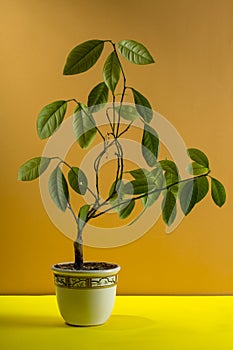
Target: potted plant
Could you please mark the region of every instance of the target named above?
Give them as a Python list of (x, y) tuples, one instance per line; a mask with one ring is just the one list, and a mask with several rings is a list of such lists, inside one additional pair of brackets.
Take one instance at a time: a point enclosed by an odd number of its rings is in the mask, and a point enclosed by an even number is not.
[[(110, 40), (90, 40), (76, 46), (68, 55), (63, 74), (68, 75), (78, 74), (89, 70), (98, 60), (105, 45), (109, 45), (113, 48), (104, 65), (102, 81), (93, 88), (88, 96), (86, 105), (75, 98), (68, 100), (59, 100), (46, 105), (39, 114), (37, 121), (37, 131), (40, 139), (47, 139), (56, 132), (63, 122), (68, 103), (74, 103), (75, 107), (73, 115), (73, 131), (79, 146), (83, 149), (88, 149), (97, 136), (102, 144), (102, 150), (93, 161), (95, 176), (95, 188), (91, 189), (88, 185), (87, 175), (76, 165), (71, 165), (56, 155), (52, 157), (38, 157), (31, 159), (19, 168), (18, 179), (22, 181), (30, 181), (35, 179), (45, 172), (49, 165), (54, 164), (48, 183), (50, 195), (56, 206), (62, 211), (70, 210), (77, 226), (77, 236), (74, 242), (74, 262), (57, 264), (52, 267), (54, 274), (58, 303), (62, 316), (69, 325), (96, 325), (104, 323), (111, 314), (116, 292), (117, 274), (120, 268), (116, 263), (96, 262), (83, 262), (83, 232), (88, 222), (115, 209), (120, 218), (124, 219), (132, 213), (136, 203), (141, 202), (145, 210), (153, 205), (158, 199), (162, 198), (161, 210), (163, 219), (166, 225), (170, 225), (175, 221), (178, 203), (184, 215), (189, 214), (193, 207), (205, 197), (209, 189), (209, 180), (211, 184), (211, 194), (214, 201), (220, 208), (226, 200), (225, 189), (219, 181), (211, 176), (208, 158), (203, 152), (195, 148), (186, 150), (191, 161), (186, 170), (191, 174), (185, 178), (181, 178), (178, 167), (172, 159), (159, 159), (159, 135), (151, 125), (153, 113), (150, 103), (142, 93), (127, 84), (125, 71), (121, 62), (122, 57), (132, 63), (139, 65), (145, 65), (154, 63), (152, 56), (144, 45), (132, 40), (122, 40), (116, 44)], [(141, 152), (147, 168), (141, 167), (127, 170), (121, 140), (133, 126), (136, 119), (141, 121), (143, 128), (141, 143)], [(101, 199), (100, 178), (99, 173), (102, 159), (113, 148), (116, 167), (112, 169), (114, 181), (110, 184), (107, 197)], [(91, 203), (86, 203), (78, 208), (74, 208), (70, 194), (73, 190), (77, 195), (84, 196), (88, 190), (92, 197)], [(108, 127), (108, 131), (104, 133), (96, 123), (95, 114), (100, 111), (105, 115)], [(132, 96), (133, 104), (124, 103), (126, 94)], [(121, 80), (121, 93), (116, 93), (116, 87)], [(63, 166), (68, 169), (68, 174), (63, 170)], [(111, 104), (107, 105), (110, 95)]]

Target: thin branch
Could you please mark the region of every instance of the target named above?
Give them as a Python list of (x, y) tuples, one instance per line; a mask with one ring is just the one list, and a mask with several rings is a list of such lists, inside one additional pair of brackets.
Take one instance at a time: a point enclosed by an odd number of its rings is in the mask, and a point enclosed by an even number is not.
[[(122, 205), (129, 203), (132, 199), (134, 200), (138, 200), (144, 197), (154, 193), (159, 192), (166, 190), (180, 183), (181, 183), (196, 179), (197, 178), (207, 176), (209, 175), (210, 171), (207, 172), (207, 173), (195, 176), (195, 177), (182, 180), (176, 182), (165, 187), (159, 189), (151, 190), (150, 192), (144, 193), (135, 197), (125, 200), (120, 203), (116, 204), (115, 206), (111, 206), (111, 207), (107, 209), (102, 212), (92, 216), (92, 218), (95, 218), (100, 216)], [(105, 202), (104, 204), (106, 204)]]
[(71, 205), (69, 201), (67, 206), (68, 208), (71, 212), (76, 222), (77, 224), (78, 222), (78, 218), (77, 218)]
[[(110, 119), (109, 112), (110, 108), (108, 107), (106, 110), (106, 115), (111, 128), (113, 134), (114, 136), (114, 128), (112, 123)], [(114, 124), (114, 120), (113, 118), (113, 122)]]
[(118, 136), (118, 138), (122, 136), (123, 134), (127, 132), (133, 123), (135, 121), (131, 121), (129, 125), (128, 123), (128, 125)]

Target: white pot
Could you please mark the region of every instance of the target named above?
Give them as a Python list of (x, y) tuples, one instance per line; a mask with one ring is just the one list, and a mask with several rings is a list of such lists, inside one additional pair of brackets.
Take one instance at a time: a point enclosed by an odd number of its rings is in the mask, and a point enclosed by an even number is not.
[[(104, 263), (108, 269), (101, 270), (75, 270), (67, 268), (71, 263), (62, 263), (51, 266), (55, 276), (54, 277), (58, 306), (61, 314), (66, 323), (70, 325), (83, 326), (90, 326), (104, 324), (110, 316), (114, 305), (117, 283), (117, 274), (120, 270), (120, 266), (110, 263)], [(85, 265), (91, 263), (87, 262)]]

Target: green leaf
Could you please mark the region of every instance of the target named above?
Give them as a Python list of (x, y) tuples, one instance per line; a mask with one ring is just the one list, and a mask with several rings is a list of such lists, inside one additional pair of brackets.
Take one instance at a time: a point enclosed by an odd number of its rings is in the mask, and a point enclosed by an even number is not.
[(77, 141), (81, 147), (81, 148), (85, 149), (89, 147), (94, 140), (97, 131), (96, 130), (96, 125), (94, 120), (92, 116), (84, 105), (80, 104), (80, 107), (77, 108), (75, 112), (73, 118), (73, 130)]
[(150, 167), (153, 167), (157, 162), (158, 153), (159, 147), (159, 140), (158, 136), (156, 132), (153, 128), (148, 125), (144, 124), (144, 130), (142, 140), (142, 154), (147, 163)]
[(187, 151), (190, 158), (197, 163), (200, 164), (205, 167), (209, 169), (209, 162), (207, 156), (201, 151), (195, 148), (189, 148)]
[[(176, 197), (178, 193), (179, 188), (179, 184), (177, 183), (179, 180), (178, 174), (175, 174), (171, 172), (167, 171), (165, 171), (164, 175), (166, 183), (166, 186), (172, 186), (170, 187), (169, 187), (169, 191), (171, 191), (174, 195)], [(173, 184), (175, 185), (172, 185)]]
[(159, 197), (161, 193), (161, 191), (159, 190), (156, 191), (150, 194), (148, 194), (143, 197), (142, 198), (142, 203), (145, 208), (148, 208), (152, 206), (156, 201)]
[(181, 208), (184, 214), (186, 215), (190, 212), (197, 202), (198, 196), (198, 189), (196, 181), (191, 180), (182, 184), (180, 192), (180, 202)]
[(148, 50), (145, 47), (145, 46), (133, 40), (123, 40), (119, 42), (118, 42), (117, 46), (119, 51), (124, 58), (133, 63), (136, 64), (142, 65), (154, 63), (154, 61)]
[[(122, 180), (117, 180), (117, 184), (115, 180), (111, 186), (109, 193), (109, 197), (111, 196), (110, 200), (109, 200), (111, 205), (114, 206), (120, 204), (124, 197), (124, 191), (123, 193), (124, 184)], [(117, 207), (115, 209), (117, 212), (119, 208)]]
[(153, 112), (151, 108), (151, 106), (148, 100), (140, 93), (136, 90), (132, 88), (131, 89), (133, 93), (134, 101), (138, 112), (145, 121), (145, 122), (150, 123), (150, 120), (151, 122), (153, 116)]
[(124, 104), (124, 105), (119, 106), (115, 107), (115, 109), (118, 113), (120, 112), (121, 117), (127, 120), (132, 121), (136, 120), (139, 116), (139, 115), (135, 107), (133, 106)]
[(104, 82), (102, 82), (100, 83), (92, 89), (88, 97), (88, 106), (89, 108), (91, 113), (96, 112), (102, 109), (107, 102), (108, 100), (108, 88)]
[(153, 190), (155, 185), (152, 183), (148, 182), (147, 178), (146, 177), (144, 178), (139, 178), (125, 184), (123, 190), (125, 194), (143, 194), (148, 192), (149, 191)]
[(225, 202), (226, 200), (226, 192), (224, 187), (222, 183), (216, 179), (211, 177), (211, 192), (212, 198), (217, 206), (221, 207)]
[(186, 168), (189, 173), (193, 175), (199, 175), (207, 173), (209, 170), (209, 168), (205, 167), (202, 165), (196, 162), (192, 162), (191, 164), (188, 164), (187, 168)]
[(159, 163), (163, 170), (167, 171), (168, 172), (172, 173), (178, 177), (178, 170), (176, 165), (173, 161), (169, 160), (163, 160), (159, 161)]
[(62, 122), (64, 118), (66, 111), (67, 106), (67, 102), (62, 100), (61, 100), (50, 103), (43, 108), (39, 114), (37, 121), (37, 131), (40, 138), (40, 139), (44, 139), (47, 138), (53, 134), (58, 128)]
[(179, 184), (176, 184), (179, 180), (179, 173), (176, 165), (173, 161), (169, 160), (161, 160), (159, 163), (162, 169), (165, 171), (164, 175), (166, 183), (166, 186), (169, 186), (173, 184), (173, 186), (169, 188), (169, 191), (172, 192), (175, 197), (177, 196), (179, 187)]
[(69, 195), (67, 183), (65, 178), (59, 166), (57, 166), (51, 174), (49, 180), (49, 189), (50, 195), (56, 205), (60, 210), (65, 211), (67, 207), (69, 200)]
[(63, 72), (64, 75), (72, 75), (87, 71), (89, 69), (96, 63), (102, 52), (104, 45), (104, 41), (98, 40), (90, 40), (85, 42), (84, 42), (72, 49), (67, 58), (67, 59)]
[(114, 93), (115, 89), (120, 77), (120, 66), (119, 61), (115, 52), (113, 51), (108, 57), (104, 65), (103, 74), (105, 83), (109, 89), (110, 90)]
[(124, 189), (124, 193), (127, 194), (131, 195), (136, 194), (140, 194), (147, 193), (148, 191), (148, 184), (146, 180), (144, 181), (140, 180), (136, 179), (138, 180), (134, 180), (125, 184)]
[(150, 185), (149, 190), (156, 190), (155, 192), (151, 193), (146, 196), (142, 198), (142, 202), (144, 207), (147, 208), (153, 205), (154, 203), (159, 197), (161, 193), (160, 189), (163, 187), (164, 177), (163, 178), (163, 173), (161, 168), (156, 168), (158, 169), (153, 169), (151, 173), (152, 177), (149, 177), (149, 181)]
[(209, 189), (209, 183), (206, 177), (204, 176), (200, 177), (197, 177), (195, 180), (196, 184), (197, 182), (197, 187), (198, 191), (196, 203), (200, 202), (207, 194)]
[(128, 204), (125, 204), (119, 207), (118, 214), (121, 219), (124, 219), (129, 216), (134, 208), (135, 204), (135, 200), (132, 199)]
[(68, 174), (68, 180), (71, 187), (78, 193), (82, 195), (85, 195), (87, 188), (88, 183), (87, 180), (86, 176), (82, 170), (77, 167), (72, 167)]
[(50, 158), (44, 157), (36, 157), (26, 162), (19, 168), (18, 175), (18, 180), (23, 181), (30, 181), (35, 179), (39, 177), (47, 168), (50, 162)]
[(151, 175), (150, 174), (150, 173), (147, 169), (141, 168), (137, 168), (139, 169), (136, 169), (126, 172), (129, 173), (136, 179), (140, 179), (138, 180), (142, 179), (146, 181), (147, 181), (147, 176)]
[(162, 204), (162, 217), (165, 223), (169, 226), (174, 222), (176, 215), (177, 211), (176, 206), (176, 198), (171, 191), (167, 191), (166, 195), (164, 197)]
[(82, 231), (86, 223), (87, 218), (90, 207), (91, 206), (87, 204), (85, 205), (84, 205), (80, 208), (78, 216), (78, 224), (79, 232), (83, 232)]

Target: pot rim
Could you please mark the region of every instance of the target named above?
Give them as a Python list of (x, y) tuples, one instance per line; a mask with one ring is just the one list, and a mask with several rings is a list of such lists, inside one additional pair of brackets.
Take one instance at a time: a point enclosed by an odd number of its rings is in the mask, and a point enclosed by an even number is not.
[(116, 263), (97, 261), (99, 262), (93, 261), (86, 261), (83, 263), (102, 263), (109, 264), (115, 266), (112, 268), (107, 269), (91, 270), (83, 269), (77, 270), (61, 268), (62, 267), (56, 267), (60, 265), (73, 264), (73, 262), (62, 262), (52, 265), (51, 269), (52, 269), (54, 273), (59, 274), (70, 274), (75, 275), (79, 274), (87, 275), (91, 275), (91, 276), (103, 274), (103, 275), (110, 274), (116, 274), (120, 271), (121, 267), (117, 264)]

